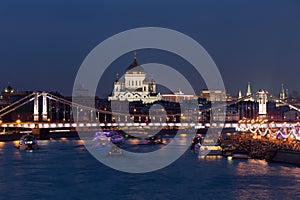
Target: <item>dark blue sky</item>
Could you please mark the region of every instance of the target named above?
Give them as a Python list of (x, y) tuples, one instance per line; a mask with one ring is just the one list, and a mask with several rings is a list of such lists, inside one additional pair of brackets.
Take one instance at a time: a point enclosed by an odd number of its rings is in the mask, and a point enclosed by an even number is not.
[[(45, 90), (58, 91), (66, 95), (71, 95), (74, 79), (77, 71), (85, 57), (93, 48), (108, 37), (125, 30), (138, 27), (151, 26), (170, 28), (185, 33), (200, 43), (209, 53), (216, 63), (223, 77), (227, 90), (235, 96), (240, 89), (245, 92), (248, 80), (252, 83), (253, 90), (264, 88), (276, 94), (280, 92), (281, 82), (291, 91), (299, 90), (300, 70), (300, 2), (296, 0), (276, 1), (268, 1), (254, 0), (250, 1), (238, 0), (234, 1), (230, 0), (183, 1), (175, 0), (153, 1), (87, 0), (61, 1), (62, 0), (41, 1), (37, 0), (19, 1), (0, 1), (0, 64), (1, 68), (0, 89), (4, 88), (9, 81), (17, 90)], [(123, 65), (119, 67), (121, 72), (131, 63), (131, 57), (125, 56)], [(142, 55), (141, 62), (146, 59), (146, 55)], [(120, 70), (112, 69), (113, 73)]]

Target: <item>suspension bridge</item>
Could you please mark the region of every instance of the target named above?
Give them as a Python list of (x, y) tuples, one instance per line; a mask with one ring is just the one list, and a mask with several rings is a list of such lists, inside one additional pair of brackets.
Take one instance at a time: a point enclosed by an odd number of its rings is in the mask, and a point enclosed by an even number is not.
[[(11, 122), (7, 122), (4, 120), (0, 120), (0, 127), (5, 128), (28, 129), (97, 129), (106, 127), (111, 128), (160, 128), (164, 127), (173, 128), (187, 128), (204, 129), (212, 127), (225, 128), (234, 128), (237, 130), (252, 130), (259, 127), (257, 130), (268, 127), (279, 129), (283, 127), (287, 128), (298, 127), (300, 122), (294, 122), (290, 123), (284, 122), (269, 122), (266, 120), (267, 114), (267, 102), (272, 99), (300, 113), (300, 110), (297, 106), (290, 104), (283, 100), (278, 98), (264, 90), (260, 90), (250, 95), (233, 101), (220, 103), (212, 108), (200, 109), (195, 109), (188, 113), (189, 117), (182, 113), (173, 113), (169, 116), (164, 117), (163, 115), (149, 116), (149, 113), (134, 113), (113, 112), (105, 108), (101, 109), (71, 101), (47, 92), (34, 92), (14, 102), (0, 110), (0, 119), (4, 119), (5, 116), (28, 104), (33, 105), (32, 121), (25, 121), (18, 120)], [(254, 98), (258, 104), (258, 113), (255, 119), (244, 119), (237, 122), (220, 122), (217, 120), (211, 120), (215, 122), (201, 122), (198, 117), (201, 113), (211, 113), (213, 119), (213, 115), (218, 115), (224, 107), (230, 106), (251, 98)], [(55, 110), (56, 120), (51, 119)], [(61, 115), (62, 120), (59, 120), (59, 115)], [(62, 112), (58, 113), (59, 108)]]

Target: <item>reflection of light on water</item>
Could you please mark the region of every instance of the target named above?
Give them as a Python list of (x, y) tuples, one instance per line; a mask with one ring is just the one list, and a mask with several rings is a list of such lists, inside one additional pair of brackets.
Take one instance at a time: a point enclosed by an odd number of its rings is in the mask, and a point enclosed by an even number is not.
[(67, 141), (67, 138), (63, 137), (59, 139), (62, 141)]
[(140, 140), (138, 139), (132, 139), (128, 140), (128, 143), (131, 144), (139, 144), (140, 142)]
[(268, 162), (264, 160), (255, 160), (249, 159), (248, 162), (255, 162), (260, 164), (261, 165), (267, 166), (268, 164)]
[(17, 141), (13, 141), (14, 146), (17, 147), (19, 146), (19, 140), (15, 140)]
[(234, 191), (236, 197), (238, 197), (237, 199), (243, 200), (250, 199), (271, 199), (272, 195), (273, 197), (271, 190), (269, 189), (261, 189), (265, 187), (261, 184), (250, 184), (252, 185), (248, 185), (248, 187), (244, 188), (240, 188)]
[(293, 168), (289, 167), (281, 166), (279, 172), (278, 170), (278, 174), (281, 176), (290, 177), (300, 178), (300, 168), (297, 167)]
[(20, 150), (16, 150), (15, 152), (14, 150), (14, 156), (17, 160), (21, 160), (22, 159), (21, 155)]
[(15, 156), (19, 157), (20, 155), (20, 151), (15, 151), (14, 154)]
[(5, 142), (0, 142), (0, 147), (3, 147), (5, 144)]
[(273, 171), (272, 167), (270, 167), (266, 161), (262, 160), (248, 159), (246, 162), (240, 161), (236, 167), (236, 175), (246, 177), (242, 179), (247, 179), (247, 176), (250, 176), (251, 178), (249, 182), (241, 188), (235, 188), (234, 192), (238, 199), (269, 199), (272, 195), (269, 189), (265, 187), (265, 176), (269, 176)]
[(177, 139), (172, 139), (171, 142), (175, 142), (173, 144), (177, 143), (175, 144), (179, 145), (184, 145), (182, 146), (190, 145), (191, 142), (186, 138), (179, 138)]
[(82, 140), (78, 140), (76, 141), (78, 145), (84, 145), (84, 141)]
[(263, 160), (258, 160), (250, 159), (246, 162), (239, 162), (236, 169), (238, 175), (243, 176), (259, 176), (268, 174), (270, 169), (269, 170), (269, 166), (267, 162)]
[(48, 145), (51, 141), (52, 140), (38, 140), (38, 144), (40, 145), (40, 144), (44, 145)]
[(227, 157), (228, 161), (232, 161), (232, 156), (229, 156)]

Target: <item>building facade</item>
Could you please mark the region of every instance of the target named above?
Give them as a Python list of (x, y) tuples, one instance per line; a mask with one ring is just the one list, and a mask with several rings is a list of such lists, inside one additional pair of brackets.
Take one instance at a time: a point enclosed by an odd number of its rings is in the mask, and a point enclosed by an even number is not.
[(156, 84), (154, 80), (151, 80), (149, 83), (146, 78), (146, 74), (142, 66), (139, 65), (136, 58), (136, 51), (134, 54), (134, 58), (133, 63), (129, 66), (127, 67), (125, 75), (123, 80), (119, 80), (118, 74), (114, 83), (114, 87), (112, 95), (108, 97), (109, 102), (110, 101), (126, 101), (130, 102), (137, 101), (141, 101), (144, 103), (153, 103), (153, 102), (161, 100), (161, 94), (158, 92), (156, 92)]
[(174, 92), (174, 94), (162, 94), (162, 100), (165, 101), (180, 103), (184, 102), (182, 101), (192, 100), (196, 100), (197, 98), (197, 96), (193, 95), (185, 94), (181, 91), (179, 90), (178, 92)]

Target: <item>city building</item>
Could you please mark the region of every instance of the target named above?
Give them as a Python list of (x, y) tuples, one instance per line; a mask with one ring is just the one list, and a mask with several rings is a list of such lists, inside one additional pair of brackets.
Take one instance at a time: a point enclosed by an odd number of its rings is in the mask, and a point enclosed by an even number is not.
[[(15, 102), (22, 99), (32, 93), (28, 91), (16, 91), (8, 82), (8, 86), (1, 92), (1, 96), (0, 103), (1, 108), (3, 108), (8, 106), (14, 102)], [(9, 113), (3, 117), (3, 120), (10, 121), (14, 121), (18, 120), (25, 121), (31, 121), (33, 118), (32, 112), (33, 110), (33, 104), (31, 101), (30, 103), (16, 109), (12, 112)]]
[(196, 99), (198, 98), (194, 95), (190, 95), (184, 94), (182, 91), (178, 90), (180, 91), (173, 93), (175, 94), (162, 94), (161, 97), (162, 95), (162, 100), (165, 101), (180, 103), (182, 103), (184, 101)]
[(207, 90), (202, 90), (200, 96), (200, 98), (204, 98), (208, 100), (206, 101), (215, 102), (222, 101), (226, 101), (227, 99), (226, 91), (220, 90), (209, 90), (205, 89)]
[(283, 117), (284, 121), (294, 122), (295, 121), (299, 121), (300, 113), (298, 111), (294, 110), (289, 110), (283, 113)]
[(108, 97), (108, 101), (126, 101), (130, 102), (137, 101), (141, 101), (144, 103), (152, 103), (161, 100), (161, 94), (158, 92), (156, 92), (156, 82), (152, 79), (149, 83), (146, 78), (146, 74), (142, 66), (138, 64), (136, 57), (136, 52), (134, 52), (134, 59), (132, 64), (127, 67), (125, 75), (123, 80), (119, 80), (118, 74), (114, 83), (114, 87), (112, 95)]

